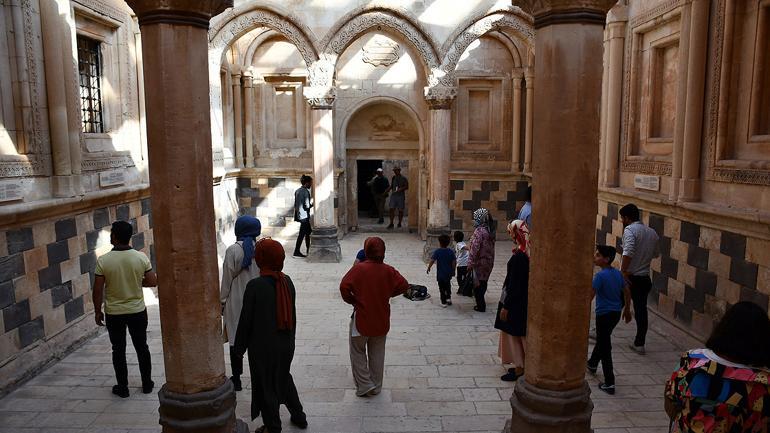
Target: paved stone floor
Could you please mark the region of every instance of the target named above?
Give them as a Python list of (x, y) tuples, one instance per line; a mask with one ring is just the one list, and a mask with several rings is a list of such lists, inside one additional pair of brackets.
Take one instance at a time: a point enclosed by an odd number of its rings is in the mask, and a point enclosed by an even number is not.
[[(342, 302), (338, 293), (338, 281), (351, 264), (364, 239), (364, 234), (351, 234), (342, 241), (343, 264), (308, 264), (302, 259), (287, 258), (285, 272), (293, 278), (297, 287), (298, 332), (296, 353), (292, 370), (308, 415), (310, 432), (500, 432), (511, 412), (509, 401), (513, 384), (498, 380), (504, 370), (496, 356), (498, 333), (492, 326), (495, 313), (475, 313), (471, 298), (455, 297), (453, 307), (441, 309), (434, 275), (427, 276), (421, 260), (422, 244), (415, 236), (404, 233), (383, 234), (388, 247), (386, 261), (401, 271), (411, 282), (427, 285), (434, 297), (420, 303), (400, 297), (392, 301), (392, 329), (388, 336), (384, 391), (379, 396), (364, 399), (355, 397), (349, 364), (347, 336), (350, 307)], [(103, 333), (0, 400), (0, 433), (159, 432), (156, 394), (141, 395), (135, 354), (129, 346), (129, 367), (132, 396), (123, 400), (109, 393), (114, 380), (107, 334)], [(643, 356), (627, 351), (634, 325), (619, 325), (614, 338), (614, 356), (617, 378), (617, 395), (609, 396), (596, 389), (598, 378), (588, 377), (595, 406), (593, 424), (596, 433), (649, 433), (666, 431), (667, 419), (662, 407), (663, 382), (676, 363), (680, 350), (667, 335), (671, 327), (652, 317), (655, 329), (648, 338), (648, 354)], [(149, 338), (156, 384), (162, 384), (164, 372), (157, 303), (149, 298), (150, 323)], [(496, 267), (489, 285), (488, 302), (494, 306), (499, 295), (511, 242), (498, 242)], [(237, 416), (248, 420), (250, 395), (249, 388), (238, 394)], [(288, 414), (283, 412), (284, 432), (296, 431), (288, 423)], [(248, 422), (252, 430), (262, 424), (260, 419)]]

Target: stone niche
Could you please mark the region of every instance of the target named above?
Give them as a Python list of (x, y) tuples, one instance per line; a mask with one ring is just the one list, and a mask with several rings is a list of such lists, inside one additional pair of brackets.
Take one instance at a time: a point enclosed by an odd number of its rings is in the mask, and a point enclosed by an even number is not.
[(365, 107), (358, 111), (349, 121), (346, 136), (346, 148), (351, 149), (419, 149), (419, 136), (415, 122), (404, 110), (391, 104), (374, 104)]

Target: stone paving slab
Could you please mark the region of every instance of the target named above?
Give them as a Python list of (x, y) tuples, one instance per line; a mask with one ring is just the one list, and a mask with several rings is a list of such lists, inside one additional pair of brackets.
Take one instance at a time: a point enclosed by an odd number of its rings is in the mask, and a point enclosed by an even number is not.
[[(401, 271), (411, 283), (426, 285), (433, 297), (420, 303), (397, 297), (392, 303), (392, 327), (387, 341), (386, 372), (383, 392), (374, 398), (356, 398), (349, 363), (347, 335), (351, 308), (340, 300), (337, 286), (366, 237), (362, 234), (350, 234), (341, 242), (344, 259), (340, 264), (311, 264), (301, 259), (288, 258), (284, 271), (292, 277), (297, 287), (298, 334), (292, 371), (309, 418), (309, 432), (359, 433), (364, 432), (500, 432), (510, 414), (509, 400), (514, 385), (498, 379), (505, 371), (497, 356), (498, 331), (492, 328), (495, 308), (511, 247), (509, 242), (498, 242), (496, 266), (490, 279), (488, 296), (489, 313), (476, 313), (471, 298), (454, 296), (454, 306), (441, 309), (434, 275), (426, 275), (421, 258), (423, 244), (414, 236), (402, 232), (382, 235), (387, 245), (386, 261)], [(141, 394), (136, 357), (130, 344), (128, 350), (131, 397), (123, 400), (109, 393), (114, 382), (108, 337), (104, 331), (71, 354), (0, 400), (0, 433), (140, 433), (159, 432), (156, 394)], [(676, 330), (653, 316), (647, 356), (641, 356), (627, 349), (635, 331), (634, 325), (619, 324), (613, 339), (613, 354), (616, 368), (617, 394), (611, 397), (596, 389), (601, 376), (587, 376), (595, 407), (592, 422), (596, 433), (661, 433), (667, 431), (667, 419), (662, 406), (663, 383), (676, 364), (681, 350), (695, 343), (670, 337)], [(153, 374), (158, 385), (165, 382), (157, 299), (147, 297), (150, 322), (148, 341), (153, 359)], [(244, 392), (238, 393), (237, 415), (248, 422), (252, 430), (261, 425), (261, 420), (249, 421), (250, 383), (246, 374)], [(301, 431), (289, 425), (286, 409), (282, 409), (285, 432)]]

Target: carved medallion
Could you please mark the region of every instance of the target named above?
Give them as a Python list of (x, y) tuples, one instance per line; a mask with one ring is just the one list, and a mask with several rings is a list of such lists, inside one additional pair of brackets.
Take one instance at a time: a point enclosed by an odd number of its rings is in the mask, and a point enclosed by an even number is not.
[(377, 35), (362, 48), (363, 54), (362, 58), (363, 62), (370, 64), (376, 67), (380, 66), (387, 67), (395, 63), (399, 60), (401, 53), (401, 49), (398, 43), (389, 39)]

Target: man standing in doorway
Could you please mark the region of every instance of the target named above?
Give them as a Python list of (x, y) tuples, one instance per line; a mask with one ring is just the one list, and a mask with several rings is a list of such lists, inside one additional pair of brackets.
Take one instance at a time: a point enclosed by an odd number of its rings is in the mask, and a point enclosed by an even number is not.
[(629, 347), (638, 354), (645, 354), (645, 342), (648, 324), (647, 298), (652, 286), (650, 275), (650, 261), (658, 255), (658, 235), (653, 229), (644, 225), (640, 222), (640, 212), (635, 204), (627, 204), (621, 208), (619, 212), (624, 228), (622, 240), (622, 254), (621, 271), (630, 288), (637, 330), (634, 342)]
[(310, 190), (312, 183), (312, 178), (304, 174), (300, 180), (302, 186), (295, 191), (295, 200), (294, 205), (295, 221), (300, 222), (300, 228), (293, 256), (303, 258), (307, 255), (300, 252), (300, 248), (304, 238), (306, 248), (306, 252), (309, 253), (310, 237), (312, 230), (310, 223), (310, 210), (313, 206)]
[(388, 194), (387, 190), (390, 186), (389, 182), (386, 177), (383, 176), (383, 168), (377, 168), (375, 177), (372, 180), (372, 187), (378, 219), (378, 224), (384, 223), (384, 213), (385, 201)]
[(408, 182), (406, 178), (401, 175), (401, 167), (394, 167), (393, 170), (394, 174), (389, 187), (386, 191), (391, 192), (389, 207), (390, 224), (387, 227), (387, 229), (394, 229), (394, 219), (396, 208), (399, 214), (398, 227), (401, 228), (404, 214), (405, 204), (405, 192), (408, 188)]

